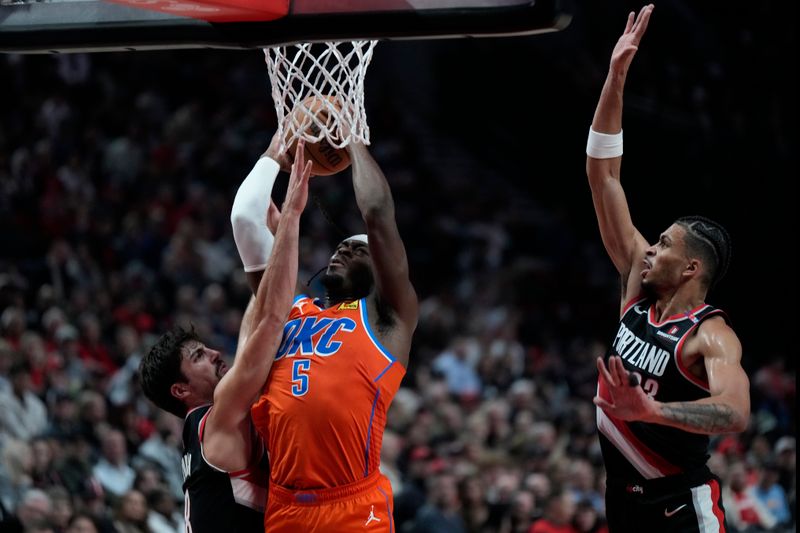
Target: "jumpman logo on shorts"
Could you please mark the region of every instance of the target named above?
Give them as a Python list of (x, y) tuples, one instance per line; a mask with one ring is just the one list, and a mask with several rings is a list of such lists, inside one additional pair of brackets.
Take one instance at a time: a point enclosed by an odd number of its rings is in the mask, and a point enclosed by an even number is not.
[(382, 520), (379, 518), (375, 517), (374, 512), (374, 505), (372, 505), (371, 508), (370, 514), (365, 523), (365, 526), (370, 525), (368, 524), (372, 521), (380, 522)]

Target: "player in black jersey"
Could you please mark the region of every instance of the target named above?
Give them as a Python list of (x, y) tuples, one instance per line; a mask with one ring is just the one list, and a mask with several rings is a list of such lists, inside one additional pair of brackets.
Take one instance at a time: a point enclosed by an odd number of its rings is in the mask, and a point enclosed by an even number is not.
[[(311, 163), (302, 164), (304, 143), (300, 140), (292, 170), (283, 210), (279, 217), (273, 247), (263, 276), (243, 318), (235, 361), (229, 370), (219, 352), (207, 347), (190, 331), (176, 328), (162, 336), (144, 358), (140, 366), (142, 388), (148, 398), (161, 408), (185, 419), (183, 438), (184, 443), (183, 468), (187, 532), (193, 533), (262, 532), (267, 493), (268, 475), (264, 447), (251, 422), (250, 407), (260, 392), (280, 343), (285, 322), (293, 301), (298, 265), (299, 218), (306, 204)], [(259, 225), (264, 226), (267, 221), (262, 218)], [(254, 380), (252, 376), (263, 376), (261, 380)]]
[(607, 476), (606, 509), (610, 532), (709, 532), (726, 531), (718, 480), (707, 467), (708, 435), (744, 431), (749, 417), (749, 381), (741, 365), (741, 344), (721, 312), (704, 303), (708, 291), (725, 273), (731, 252), (727, 233), (719, 224), (699, 216), (678, 219), (650, 246), (634, 226), (620, 181), (622, 146), (622, 95), (627, 72), (654, 9), (652, 4), (629, 16), (627, 25), (612, 54), (609, 71), (591, 126), (587, 148), (587, 173), (603, 242), (622, 279), (621, 321), (608, 353), (598, 360), (597, 420)]

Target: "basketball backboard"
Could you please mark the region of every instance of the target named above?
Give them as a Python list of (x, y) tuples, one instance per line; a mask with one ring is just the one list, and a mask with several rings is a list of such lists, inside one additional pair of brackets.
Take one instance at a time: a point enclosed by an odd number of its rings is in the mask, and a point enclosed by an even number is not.
[(555, 31), (563, 28), (571, 21), (563, 0), (43, 0), (0, 0), (0, 52), (56, 53), (60, 52), (186, 48), (256, 48), (294, 42), (366, 39), (404, 39), (527, 34)]

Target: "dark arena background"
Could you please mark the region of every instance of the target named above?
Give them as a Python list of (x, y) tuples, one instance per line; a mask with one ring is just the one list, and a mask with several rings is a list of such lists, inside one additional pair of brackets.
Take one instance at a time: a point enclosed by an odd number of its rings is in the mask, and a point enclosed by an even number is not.
[[(389, 413), (381, 466), (394, 485), (397, 532), (528, 532), (544, 516), (575, 524), (573, 531), (602, 531), (604, 477), (591, 400), (597, 385), (596, 359), (611, 340), (617, 320), (619, 280), (601, 244), (584, 168), (586, 137), (615, 42), (635, 2), (574, 2), (572, 23), (561, 32), (526, 37), (380, 42), (367, 75), (365, 98), (373, 152), (392, 186), (399, 224), (422, 309), (406, 377)], [(23, 531), (20, 520), (32, 526), (24, 531), (64, 531), (75, 513), (93, 516), (97, 532), (182, 531), (183, 507), (179, 449), (181, 421), (146, 402), (138, 387), (136, 369), (141, 356), (167, 326), (193, 323), (207, 343), (232, 355), (248, 291), (228, 221), (233, 195), (275, 132), (276, 120), (261, 50), (171, 50), (167, 51), (45, 55), (0, 54), (0, 251), (0, 531)], [(730, 272), (707, 300), (727, 311), (743, 346), (743, 363), (751, 382), (752, 420), (745, 433), (712, 438), (710, 465), (723, 481), (730, 531), (767, 531), (734, 504), (740, 494), (768, 499), (779, 531), (795, 531), (797, 98), (796, 5), (792, 2), (694, 2), (671, 0), (659, 3), (629, 72), (624, 101), (625, 152), (621, 176), (636, 225), (651, 242), (679, 216), (701, 214), (720, 221), (733, 237)], [(311, 199), (301, 226), (301, 283), (326, 264), (334, 245), (345, 235), (364, 231), (348, 172), (311, 179)], [(29, 403), (20, 404), (10, 384), (19, 371), (29, 375)], [(287, 176), (281, 175), (273, 197), (282, 200)], [(308, 290), (321, 294), (316, 280)]]

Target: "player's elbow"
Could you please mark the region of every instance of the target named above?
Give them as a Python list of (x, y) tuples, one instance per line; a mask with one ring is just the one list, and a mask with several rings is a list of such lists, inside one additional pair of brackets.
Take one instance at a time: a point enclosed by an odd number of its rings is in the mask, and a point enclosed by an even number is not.
[(375, 226), (383, 221), (394, 220), (394, 208), (392, 202), (388, 201), (389, 202), (374, 202), (366, 206), (362, 210), (362, 216), (364, 221), (368, 227)]
[(258, 229), (259, 223), (251, 213), (249, 213), (244, 209), (236, 209), (232, 210), (230, 218), (231, 224), (234, 230), (249, 230)]
[(734, 416), (732, 431), (736, 433), (744, 432), (748, 428), (749, 424), (750, 415), (749, 406), (743, 409), (736, 412), (736, 416)]

